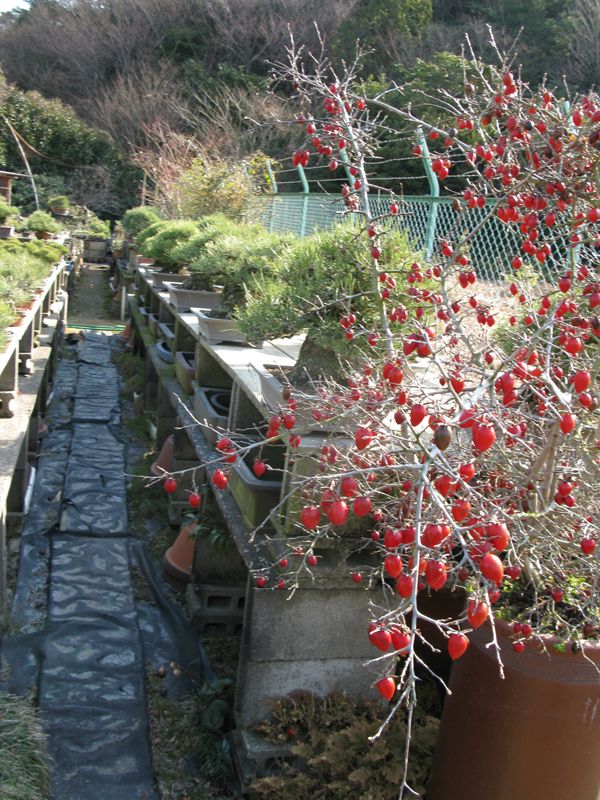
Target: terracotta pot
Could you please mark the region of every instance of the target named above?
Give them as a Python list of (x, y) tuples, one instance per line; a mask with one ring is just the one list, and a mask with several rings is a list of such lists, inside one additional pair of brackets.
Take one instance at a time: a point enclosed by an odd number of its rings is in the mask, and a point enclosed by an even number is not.
[(168, 473), (172, 472), (173, 468), (174, 438), (174, 433), (166, 437), (160, 452), (157, 458), (152, 464), (150, 470), (152, 474), (157, 477), (160, 477)]
[(195, 544), (196, 540), (194, 535), (197, 527), (197, 523), (192, 521), (182, 527), (174, 543), (165, 553), (163, 559), (163, 569), (170, 577), (182, 583), (187, 583), (191, 580), (191, 576), (194, 556)]
[(489, 625), (470, 634), (471, 645), (464, 656), (454, 664), (450, 685), (452, 693), (446, 700), (427, 800), (534, 800), (600, 800), (600, 643), (586, 645), (586, 655), (555, 651), (549, 638), (547, 652), (531, 640), (522, 654), (513, 652), (508, 624), (499, 622), (497, 628), (506, 678), (500, 679), (494, 648), (485, 646), (491, 639)]

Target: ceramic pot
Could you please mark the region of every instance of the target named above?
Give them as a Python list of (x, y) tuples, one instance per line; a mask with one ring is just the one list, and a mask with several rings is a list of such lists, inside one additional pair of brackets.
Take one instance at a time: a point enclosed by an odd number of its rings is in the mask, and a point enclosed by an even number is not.
[(505, 674), (501, 680), (494, 648), (485, 646), (491, 641), (490, 627), (486, 625), (470, 634), (471, 644), (464, 656), (454, 663), (450, 684), (451, 695), (446, 699), (431, 782), (427, 792), (427, 800), (533, 800), (600, 800), (600, 643), (591, 643), (585, 647), (585, 655), (573, 653), (570, 647), (561, 653), (553, 647), (557, 640), (547, 637), (545, 652), (541, 644), (531, 640), (521, 654), (513, 650), (508, 623), (499, 621), (496, 626)]
[(174, 543), (165, 553), (163, 559), (163, 569), (170, 577), (181, 583), (188, 583), (191, 579), (195, 545), (196, 540), (194, 535), (197, 527), (197, 522), (193, 521), (184, 525), (181, 529)]

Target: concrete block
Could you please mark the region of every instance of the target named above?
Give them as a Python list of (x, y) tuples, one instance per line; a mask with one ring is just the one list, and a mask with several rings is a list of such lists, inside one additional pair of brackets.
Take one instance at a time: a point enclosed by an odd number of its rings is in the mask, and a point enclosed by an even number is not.
[(247, 617), (247, 659), (257, 662), (309, 660), (313, 659), (332, 660), (355, 658), (365, 660), (374, 656), (373, 648), (368, 639), (368, 627), (371, 616), (369, 601), (376, 600), (371, 593), (359, 587), (350, 589), (304, 588), (298, 589), (290, 600), (285, 591), (271, 591), (252, 588)]
[(371, 688), (378, 675), (378, 667), (365, 667), (363, 658), (348, 658), (346, 659), (245, 662), (241, 660), (234, 712), (237, 726), (243, 728), (250, 727), (269, 716), (269, 700), (285, 696), (298, 689), (307, 690), (319, 695), (325, 695), (335, 691), (343, 691), (352, 696), (376, 698), (376, 692)]

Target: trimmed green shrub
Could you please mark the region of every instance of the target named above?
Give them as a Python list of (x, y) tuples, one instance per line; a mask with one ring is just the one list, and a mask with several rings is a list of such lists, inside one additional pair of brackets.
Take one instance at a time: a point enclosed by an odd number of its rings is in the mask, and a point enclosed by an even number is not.
[(169, 221), (162, 220), (158, 220), (140, 231), (134, 238), (135, 245), (139, 248), (141, 248), (147, 240), (154, 236), (164, 228), (170, 224)]
[(47, 203), (47, 207), (52, 210), (55, 210), (60, 212), (64, 212), (68, 210), (70, 206), (69, 198), (65, 195), (55, 195), (48, 198)]
[(28, 230), (36, 232), (41, 232), (56, 233), (60, 231), (61, 227), (52, 217), (49, 213), (39, 210), (32, 213), (25, 221), (25, 225)]
[(127, 236), (131, 237), (135, 237), (146, 228), (156, 222), (160, 221), (160, 215), (151, 207), (145, 206), (142, 206), (127, 210), (123, 217), (123, 227)]
[(17, 216), (19, 213), (19, 207), (11, 206), (3, 200), (0, 199), (0, 224), (5, 224), (9, 217)]
[(178, 245), (190, 240), (198, 231), (197, 223), (191, 220), (178, 220), (167, 222), (152, 236), (144, 240), (139, 251), (146, 257), (154, 258), (164, 269), (171, 269), (177, 265), (172, 253)]
[[(343, 344), (346, 351), (347, 343), (339, 320), (351, 311), (359, 317), (362, 325), (367, 326), (376, 319), (377, 307), (372, 298), (374, 289), (369, 267), (370, 253), (364, 242), (359, 238), (355, 227), (346, 225), (299, 240), (282, 255), (279, 281), (257, 284), (240, 318), (240, 328), (254, 341), (290, 336), (308, 329), (313, 340), (328, 347)], [(401, 291), (405, 291), (404, 283), (412, 265), (418, 257), (403, 234), (394, 232), (385, 235), (380, 262), (380, 269), (394, 276)]]
[(244, 231), (246, 226), (242, 226), (238, 223), (221, 214), (215, 214), (201, 218), (197, 224), (198, 232), (190, 238), (176, 244), (170, 253), (173, 261), (184, 266), (190, 265), (201, 257), (207, 244), (225, 235), (235, 235)]
[(185, 284), (191, 288), (210, 290), (217, 286), (222, 286), (222, 303), (210, 312), (210, 316), (226, 318), (237, 315), (240, 309), (245, 306), (248, 296), (253, 294), (262, 283), (273, 280), (280, 270), (281, 254), (295, 242), (295, 236), (271, 234), (260, 226), (239, 226), (238, 235), (223, 236), (207, 244), (203, 255), (189, 266), (191, 275)]

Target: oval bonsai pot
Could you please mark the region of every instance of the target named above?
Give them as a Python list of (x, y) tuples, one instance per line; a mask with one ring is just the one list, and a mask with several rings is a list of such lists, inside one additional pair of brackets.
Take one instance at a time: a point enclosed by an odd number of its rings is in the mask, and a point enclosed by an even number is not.
[[(238, 321), (234, 319), (223, 319), (208, 317), (201, 308), (194, 307), (190, 310), (196, 314), (199, 327), (199, 331), (202, 336), (208, 343), (213, 345), (222, 343), (250, 345), (246, 336), (239, 329)], [(254, 346), (261, 348), (264, 342), (260, 342)]]
[(167, 344), (161, 339), (156, 342), (156, 346), (159, 357), (161, 360), (168, 364), (174, 364), (175, 359)]
[(217, 306), (221, 300), (221, 293), (219, 292), (197, 290), (180, 288), (176, 283), (164, 281), (164, 284), (169, 293), (169, 302), (178, 312), (190, 312), (192, 308), (196, 308), (209, 310)]
[(229, 407), (231, 399), (231, 390), (211, 387), (200, 387), (194, 386), (193, 406), (196, 417), (201, 424), (203, 434), (209, 443), (216, 444), (222, 433), (227, 430), (229, 418)]
[(446, 699), (434, 763), (432, 780), (427, 792), (427, 800), (462, 800), (469, 798), (491, 800), (598, 800), (600, 796), (600, 713), (600, 642), (585, 644), (585, 655), (573, 653), (568, 645), (565, 652), (558, 652), (553, 646), (558, 640), (545, 636), (546, 652), (540, 642), (530, 640), (521, 654), (513, 651), (508, 623), (499, 620), (496, 627), (506, 677), (501, 680), (494, 648), (485, 646), (492, 640), (489, 623), (470, 634), (471, 644), (464, 656), (454, 663), (450, 684), (451, 695)]

